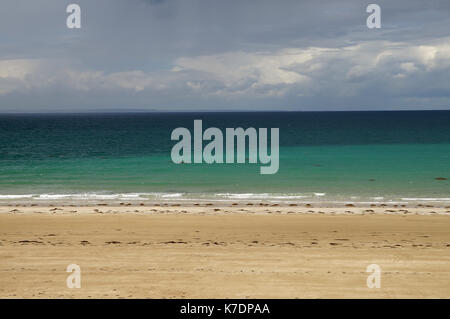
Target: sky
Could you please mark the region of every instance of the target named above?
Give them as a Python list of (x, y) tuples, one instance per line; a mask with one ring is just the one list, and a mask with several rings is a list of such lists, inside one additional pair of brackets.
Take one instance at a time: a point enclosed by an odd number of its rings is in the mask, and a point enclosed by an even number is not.
[[(305, 111), (450, 109), (450, 1), (446, 0), (309, 0), (95, 0), (2, 0), (0, 15), (0, 112), (91, 112), (114, 111)], [(381, 7), (381, 29), (368, 29), (366, 7), (373, 2)], [(66, 8), (72, 2), (81, 7), (81, 29), (68, 29)]]

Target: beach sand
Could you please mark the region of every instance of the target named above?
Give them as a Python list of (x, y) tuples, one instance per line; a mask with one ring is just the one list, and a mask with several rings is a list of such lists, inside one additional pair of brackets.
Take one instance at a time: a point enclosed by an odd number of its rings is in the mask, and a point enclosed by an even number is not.
[[(391, 206), (318, 208), (301, 205), (263, 205), (236, 203), (225, 206), (202, 204), (189, 206), (177, 204), (161, 206), (137, 205), (54, 206), (6, 205), (0, 207), (0, 298), (450, 298), (450, 208), (418, 206), (405, 208)], [(66, 268), (70, 263), (81, 266), (81, 288), (68, 289)], [(366, 267), (374, 263), (381, 267), (381, 288), (368, 288)]]

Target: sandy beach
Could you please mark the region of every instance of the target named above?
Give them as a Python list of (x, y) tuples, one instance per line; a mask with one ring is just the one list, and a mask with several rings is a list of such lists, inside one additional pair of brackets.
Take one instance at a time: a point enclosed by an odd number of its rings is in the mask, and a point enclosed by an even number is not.
[[(0, 298), (448, 298), (450, 294), (450, 215), (449, 207), (427, 207), (423, 205), (405, 208), (382, 205), (367, 207), (316, 208), (303, 205), (276, 205), (235, 203), (227, 206), (200, 204), (189, 206), (169, 204), (155, 206), (128, 204), (114, 206), (99, 204), (94, 206), (56, 205), (49, 206), (13, 205), (0, 207)], [(68, 289), (66, 268), (70, 263), (81, 266), (81, 288)], [(375, 263), (381, 267), (381, 288), (367, 288), (367, 266)]]

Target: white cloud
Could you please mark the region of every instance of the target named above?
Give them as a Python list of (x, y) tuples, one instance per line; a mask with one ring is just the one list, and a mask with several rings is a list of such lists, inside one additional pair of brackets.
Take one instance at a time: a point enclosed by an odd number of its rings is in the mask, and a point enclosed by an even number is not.
[[(413, 44), (404, 42), (372, 41), (336, 48), (319, 47), (297, 48), (288, 48), (272, 51), (244, 52), (238, 51), (219, 54), (177, 58), (170, 70), (157, 72), (145, 72), (141, 70), (133, 70), (109, 73), (97, 70), (77, 69), (69, 61), (32, 60), (0, 60), (0, 95), (55, 88), (62, 88), (87, 94), (91, 91), (101, 92), (124, 91), (150, 94), (157, 92), (169, 95), (178, 90), (184, 92), (180, 100), (187, 97), (233, 99), (259, 99), (267, 97), (278, 99), (294, 98), (300, 101), (305, 98), (317, 98), (321, 101), (328, 99), (330, 104), (337, 99), (353, 98), (363, 100), (368, 90), (376, 90), (380, 96), (391, 96), (409, 101), (414, 98), (419, 100), (422, 93), (427, 100), (433, 99), (433, 92), (440, 92), (437, 97), (440, 103), (449, 103), (450, 96), (450, 38), (440, 38), (428, 43)], [(436, 73), (440, 75), (440, 81), (435, 80)]]
[[(308, 48), (293, 48), (285, 49), (274, 52), (229, 52), (224, 54), (177, 59), (173, 72), (189, 74), (191, 78), (189, 86), (205, 94), (219, 93), (231, 97), (235, 95), (239, 97), (243, 94), (259, 96), (282, 96), (291, 93), (302, 96), (311, 96), (325, 92), (333, 92), (338, 96), (352, 96), (360, 94), (362, 89), (369, 87), (376, 81), (386, 84), (400, 79), (404, 81), (411, 80), (406, 86), (414, 87), (418, 77), (426, 77), (433, 73), (450, 67), (450, 51), (449, 38), (435, 40), (432, 44), (420, 45), (398, 42), (374, 41), (338, 48), (312, 47)], [(214, 86), (200, 85), (201, 81), (214, 82)], [(432, 81), (428, 85), (433, 86)]]

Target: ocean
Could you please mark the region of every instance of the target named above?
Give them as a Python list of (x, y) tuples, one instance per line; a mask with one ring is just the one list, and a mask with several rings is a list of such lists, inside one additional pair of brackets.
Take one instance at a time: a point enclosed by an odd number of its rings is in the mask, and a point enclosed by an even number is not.
[[(427, 201), (450, 202), (450, 123), (450, 111), (389, 111), (383, 112), (276, 112), (176, 113), (54, 114), (0, 115), (0, 201), (84, 200), (172, 200), (187, 201), (204, 200), (233, 201), (238, 200), (366, 202), (389, 201)], [(258, 172), (261, 164), (174, 164), (170, 156), (171, 148), (176, 142), (170, 139), (172, 130), (178, 127), (185, 127), (192, 130), (194, 119), (202, 119), (203, 127), (234, 128), (280, 128), (280, 158), (278, 174), (262, 175)]]

